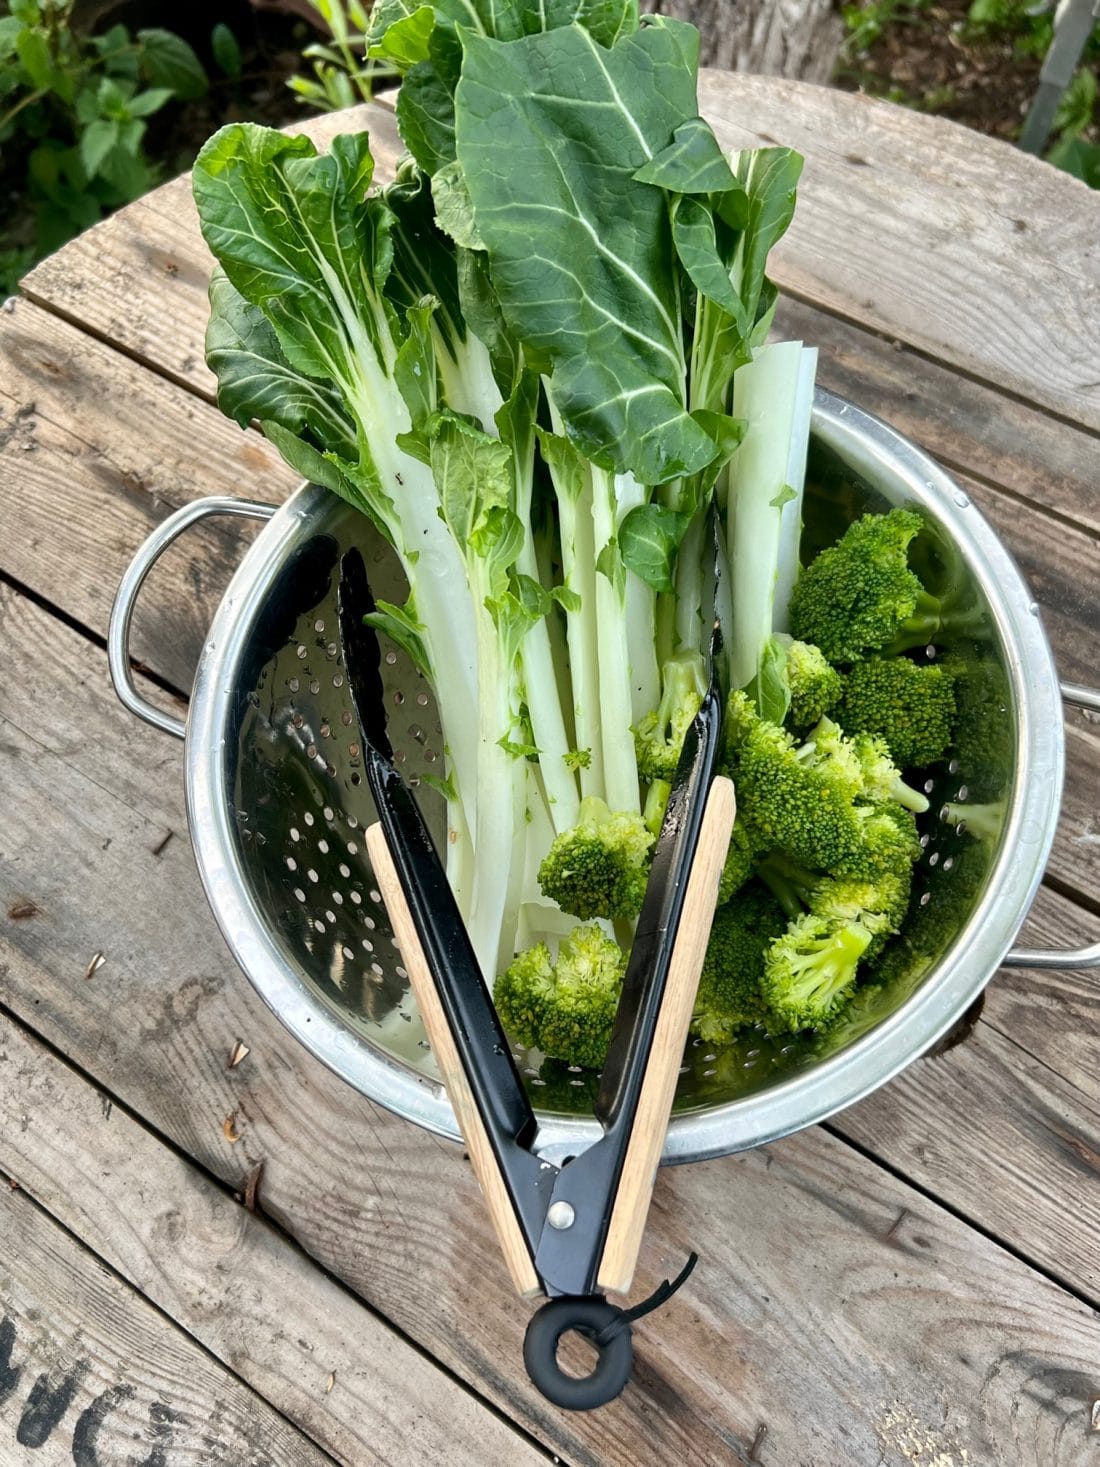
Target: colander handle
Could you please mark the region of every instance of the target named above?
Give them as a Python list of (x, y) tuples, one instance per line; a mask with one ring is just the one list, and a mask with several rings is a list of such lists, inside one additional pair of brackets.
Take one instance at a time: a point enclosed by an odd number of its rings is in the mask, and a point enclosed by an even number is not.
[[(1003, 961), (1003, 966), (1043, 969), (1075, 970), (1100, 968), (1100, 941), (1086, 947), (1075, 949), (1029, 949), (1017, 948), (1010, 951)], [(1061, 689), (1063, 699), (1072, 705), (1100, 713), (1100, 691), (1083, 685), (1062, 682)]]
[(179, 509), (162, 522), (139, 548), (119, 583), (109, 619), (107, 646), (109, 670), (116, 693), (126, 708), (147, 723), (182, 740), (187, 728), (183, 720), (156, 707), (141, 695), (134, 680), (129, 651), (130, 629), (137, 597), (147, 576), (164, 551), (189, 527), (211, 516), (224, 515), (265, 520), (275, 514), (275, 506), (239, 498), (214, 496), (197, 500)]

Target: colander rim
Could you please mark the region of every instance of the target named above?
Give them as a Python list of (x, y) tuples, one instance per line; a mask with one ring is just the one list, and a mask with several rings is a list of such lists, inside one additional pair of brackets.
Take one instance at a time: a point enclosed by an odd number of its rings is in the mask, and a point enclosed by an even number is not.
[[(900, 1008), (841, 1051), (746, 1097), (673, 1114), (662, 1158), (666, 1163), (699, 1160), (767, 1143), (831, 1116), (877, 1089), (935, 1043), (979, 996), (1012, 945), (1042, 878), (1060, 812), (1065, 755), (1060, 693), (1054, 659), (1030, 591), (1005, 545), (955, 481), (922, 450), (872, 414), (819, 387), (815, 396), (812, 433), (872, 485), (888, 470), (907, 501), (924, 509), (947, 530), (987, 600), (1007, 675), (1017, 738), (1016, 767), (1004, 832), (982, 896), (956, 940)], [(337, 1018), (288, 959), (253, 899), (242, 869), (227, 777), (227, 736), (240, 661), (271, 580), (312, 530), (320, 512), (332, 502), (327, 490), (304, 484), (264, 526), (242, 561), (216, 613), (200, 660), (189, 709), (185, 750), (186, 795), (192, 844), (205, 892), (231, 953), (264, 1001), (305, 1048), (368, 1098), (444, 1137), (461, 1138), (443, 1087), (386, 1054)], [(601, 1131), (594, 1119), (554, 1117), (541, 1120), (538, 1150), (549, 1158), (571, 1153), (597, 1139)]]

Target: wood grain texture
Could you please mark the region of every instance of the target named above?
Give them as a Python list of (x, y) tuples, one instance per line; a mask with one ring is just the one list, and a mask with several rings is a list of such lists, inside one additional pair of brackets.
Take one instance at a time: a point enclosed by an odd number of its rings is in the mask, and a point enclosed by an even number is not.
[(802, 339), (819, 348), (818, 383), (877, 415), (925, 449), (949, 470), (958, 470), (1017, 499), (1026, 500), (1095, 535), (1100, 534), (1100, 482), (1095, 467), (1100, 449), (1094, 436), (1055, 419), (1047, 413), (919, 355), (897, 339), (889, 340), (787, 296), (780, 296), (773, 333), (776, 339)]
[[(761, 1424), (769, 1428), (757, 1458), (765, 1466), (837, 1467), (837, 1450), (851, 1467), (904, 1466), (903, 1445), (915, 1432), (947, 1461), (1085, 1467), (1094, 1451), (1087, 1429), (1090, 1396), (1099, 1393), (1100, 1323), (1091, 1311), (909, 1187), (820, 1130), (739, 1158), (660, 1173), (637, 1283), (639, 1296), (676, 1271), (691, 1247), (703, 1260), (687, 1287), (638, 1327), (635, 1383), (614, 1406), (582, 1418), (553, 1410), (526, 1385), (519, 1363), (527, 1310), (508, 1290), (472, 1175), (457, 1149), (385, 1114), (341, 1085), (288, 1038), (229, 962), (202, 897), (184, 840), (175, 746), (128, 722), (106, 688), (98, 653), (9, 592), (1, 607), (16, 664), (0, 689), (7, 796), (0, 809), (0, 913), (35, 913), (0, 919), (6, 947), (0, 999), (204, 1167), (237, 1189), (255, 1163), (264, 1160), (263, 1206), (315, 1259), (574, 1466), (681, 1460), (710, 1465), (747, 1459)], [(1026, 1254), (1036, 1243), (1027, 1214), (1017, 1220), (1012, 1243)], [(251, 1047), (247, 1062), (228, 1071), (225, 1058), (237, 1038)], [(232, 1113), (241, 1141), (229, 1145), (221, 1121)], [(95, 950), (107, 959), (88, 982), (82, 977)]]
[(191, 1339), (146, 1303), (0, 1175), (0, 1460), (6, 1464), (40, 1463), (47, 1467), (105, 1467), (105, 1463), (191, 1461), (255, 1467), (320, 1467), (333, 1461), (267, 1404), (207, 1356)]
[(758, 75), (795, 77), (812, 82), (828, 82), (844, 35), (841, 20), (830, 0), (662, 0), (652, 8), (661, 13), (691, 22), (699, 29), (701, 40), (700, 60), (706, 66)]
[(718, 887), (737, 811), (733, 783), (720, 775), (710, 785), (693, 863), (687, 877), (681, 916), (633, 1122), (614, 1199), (598, 1275), (600, 1288), (625, 1294), (631, 1289), (664, 1142), (717, 900)]
[[(23, 294), (169, 378), (213, 400), (216, 382), (204, 362), (203, 344), (208, 316), (207, 286), (213, 262), (202, 239), (191, 194), (190, 176), (185, 174), (111, 216), (35, 267), (21, 282)], [(392, 110), (373, 104), (327, 116), (308, 119), (286, 131), (307, 132), (321, 147), (335, 134), (369, 128), (380, 182), (389, 179), (401, 150)]]
[(806, 156), (795, 221), (769, 258), (769, 272), (783, 290), (922, 351), (937, 360), (1035, 402), (1080, 425), (1100, 430), (1100, 197), (1086, 186), (1004, 143), (943, 119), (797, 81), (703, 72), (700, 78), (700, 107), (725, 147), (751, 147), (780, 141)]
[(481, 1467), (486, 1462), (542, 1463), (544, 1457), (306, 1259), (262, 1217), (237, 1202), (11, 1020), (0, 1019), (0, 1168), (111, 1267), (337, 1460), (351, 1464), (388, 1464), (408, 1459), (441, 1467)]
[[(1100, 1304), (1100, 1096), (1095, 1060), (1100, 1048), (1100, 1010), (1096, 1003), (1097, 977), (1007, 969), (1000, 972), (986, 991), (983, 1018), (967, 1041), (943, 1055), (920, 1060), (882, 1090), (833, 1119), (832, 1127), (999, 1237), (1026, 1241), (1027, 1256), (1095, 1304)], [(1046, 890), (1038, 899), (1021, 941), (1061, 947), (1097, 940), (1100, 921)]]
[(512, 1284), (521, 1296), (531, 1299), (541, 1292), (540, 1281), (488, 1133), (483, 1122), (438, 992), (435, 978), (429, 966), (381, 825), (376, 823), (365, 832), (365, 844), (370, 855), (373, 874), (385, 904), (418, 1008), (487, 1208)]
[[(225, 493), (280, 503), (300, 481), (259, 433), (243, 430), (189, 392), (158, 377), (25, 300), (0, 317), (0, 472), (5, 486), (0, 498), (2, 570), (101, 636), (105, 634), (110, 606), (120, 576), (145, 536), (176, 507), (204, 495)], [(213, 613), (253, 532), (240, 521), (219, 520), (190, 531), (163, 559), (143, 592), (134, 626), (133, 654), (181, 689), (187, 689)]]

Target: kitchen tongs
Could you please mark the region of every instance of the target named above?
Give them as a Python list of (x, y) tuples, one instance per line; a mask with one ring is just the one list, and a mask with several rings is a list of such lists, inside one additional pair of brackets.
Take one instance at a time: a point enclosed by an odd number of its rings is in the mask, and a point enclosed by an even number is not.
[[(346, 674), (364, 738), (364, 765), (380, 819), (365, 832), (367, 849), (427, 1034), (515, 1286), (525, 1298), (545, 1293), (549, 1300), (530, 1320), (523, 1351), (528, 1374), (545, 1397), (567, 1409), (590, 1409), (616, 1398), (628, 1380), (632, 1363), (630, 1319), (639, 1314), (608, 1303), (603, 1292), (626, 1293), (631, 1286), (686, 1039), (735, 812), (733, 785), (715, 772), (720, 750), (725, 699), (717, 556), (710, 686), (684, 743), (653, 860), (594, 1109), (604, 1134), (585, 1151), (557, 1166), (535, 1154), (537, 1122), (443, 869), (412, 793), (393, 764), (386, 730), (378, 641), (363, 616), (374, 608), (361, 555), (354, 549), (342, 557), (338, 605)], [(558, 1340), (571, 1329), (590, 1338), (598, 1351), (594, 1373), (581, 1379), (563, 1372), (557, 1361)]]

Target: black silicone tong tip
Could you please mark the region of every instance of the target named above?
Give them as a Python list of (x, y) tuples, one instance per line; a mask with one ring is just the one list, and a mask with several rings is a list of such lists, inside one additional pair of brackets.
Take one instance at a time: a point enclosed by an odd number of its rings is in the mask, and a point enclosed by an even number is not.
[(364, 619), (377, 610), (361, 552), (353, 547), (342, 554), (337, 598), (338, 616), (348, 687), (361, 730), (368, 745), (388, 762), (392, 761), (393, 753), (386, 726), (384, 692), (381, 674), (381, 650), (376, 632)]

